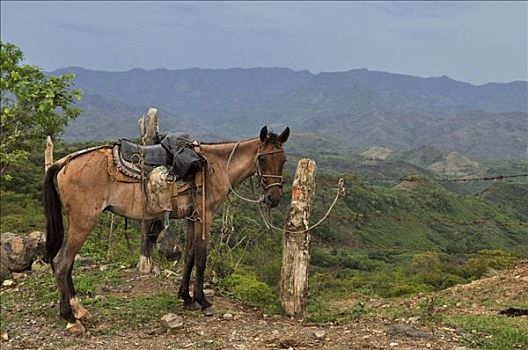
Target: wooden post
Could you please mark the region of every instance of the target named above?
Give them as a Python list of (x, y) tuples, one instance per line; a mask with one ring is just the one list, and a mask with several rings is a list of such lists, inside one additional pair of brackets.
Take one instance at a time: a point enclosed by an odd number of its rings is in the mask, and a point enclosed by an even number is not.
[(158, 132), (159, 134), (159, 129), (157, 115), (157, 108), (149, 108), (147, 115), (139, 119), (138, 125), (140, 132), (142, 144), (147, 145), (151, 145), (155, 143), (155, 137)]
[(301, 159), (298, 164), (294, 181), (292, 187), (292, 199), (289, 212), (285, 226), (285, 231), (283, 236), (281, 278), (281, 303), (286, 315), (306, 318), (305, 302), (308, 286), (308, 270), (310, 257), (309, 252), (310, 233), (307, 231), (315, 186), (316, 162), (309, 159)]
[(48, 169), (53, 163), (53, 154), (54, 146), (52, 141), (51, 136), (47, 136), (46, 140), (45, 157), (45, 171), (46, 173)]
[[(141, 138), (141, 143), (144, 145), (152, 145), (156, 143), (155, 137), (159, 132), (159, 128), (156, 108), (149, 108), (148, 113), (138, 120), (138, 125)], [(150, 255), (150, 251), (146, 252), (142, 249), (140, 255), (138, 266), (139, 273), (142, 275), (147, 275), (154, 271), (155, 266), (152, 261)], [(141, 246), (143, 247), (144, 243), (149, 239), (147, 230), (143, 220), (142, 222), (141, 227)], [(144, 204), (144, 210), (146, 210), (146, 200)], [(149, 255), (142, 255), (147, 253)]]

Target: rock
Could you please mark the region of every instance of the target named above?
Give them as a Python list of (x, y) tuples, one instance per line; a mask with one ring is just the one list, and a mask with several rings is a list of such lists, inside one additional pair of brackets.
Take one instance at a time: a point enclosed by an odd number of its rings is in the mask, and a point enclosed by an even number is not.
[(404, 336), (412, 338), (416, 338), (429, 339), (433, 336), (428, 332), (420, 330), (412, 326), (405, 324), (394, 324), (388, 329), (388, 334), (392, 336)]
[(203, 292), (204, 292), (204, 296), (206, 297), (210, 297), (214, 296), (215, 293), (213, 289), (204, 289)]
[(103, 284), (99, 285), (98, 284), (95, 288), (95, 294), (98, 295), (102, 295), (106, 293), (111, 292), (112, 288), (107, 285)]
[(37, 272), (41, 270), (43, 265), (41, 261), (39, 260), (35, 260), (31, 265), (31, 271)]
[(40, 259), (45, 256), (45, 233), (36, 231), (26, 236), (22, 236), (8, 232), (0, 234), (0, 278), (9, 278), (12, 272), (20, 272), (30, 268), (33, 261), (38, 258)]
[(127, 293), (129, 293), (133, 289), (132, 285), (121, 285), (119, 286), (109, 288), (114, 292)]
[(388, 345), (392, 347), (399, 345), (397, 344), (399, 343), (394, 342), (392, 342)]
[(160, 275), (161, 274), (161, 270), (159, 266), (158, 265), (154, 265), (152, 269), (152, 273), (156, 276)]
[(13, 285), (16, 283), (11, 279), (7, 279), (3, 281), (2, 284), (3, 287), (8, 287)]
[(4, 341), (8, 341), (9, 340), (9, 336), (7, 332), (4, 332), (1, 336), (1, 337)]
[(224, 319), (232, 319), (233, 317), (233, 315), (229, 313), (225, 313), (223, 316)]
[(314, 336), (319, 339), (323, 338), (325, 335), (325, 330), (317, 330), (314, 332)]
[(75, 262), (80, 266), (86, 266), (94, 264), (94, 260), (92, 257), (88, 256), (82, 256), (78, 254), (75, 257)]
[(421, 317), (419, 316), (412, 316), (414, 317), (410, 317), (406, 320), (411, 323), (415, 323), (421, 319)]
[(177, 273), (173, 271), (168, 269), (165, 269), (161, 272), (164, 272), (162, 273), (168, 276), (166, 277), (169, 277), (173, 275), (176, 276), (177, 274)]
[(107, 270), (108, 270), (109, 266), (107, 265), (101, 265), (99, 268), (100, 271), (103, 272)]
[(182, 317), (172, 313), (170, 313), (165, 315), (161, 318), (161, 322), (164, 328), (169, 332), (183, 328), (184, 324), (183, 318)]
[(23, 273), (13, 272), (12, 275), (12, 279), (15, 281), (19, 281), (25, 278), (26, 276), (27, 278), (27, 274)]

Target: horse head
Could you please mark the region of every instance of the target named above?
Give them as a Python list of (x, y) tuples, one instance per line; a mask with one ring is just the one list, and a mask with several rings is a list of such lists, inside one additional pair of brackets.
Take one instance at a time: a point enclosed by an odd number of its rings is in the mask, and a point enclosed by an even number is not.
[(269, 131), (265, 125), (260, 132), (260, 143), (257, 154), (256, 161), (256, 174), (260, 184), (264, 191), (263, 202), (270, 207), (274, 207), (278, 205), (283, 195), (282, 187), (284, 182), (283, 173), (283, 168), (286, 161), (286, 156), (284, 150), (283, 145), (288, 139), (290, 131), (288, 126), (278, 135)]

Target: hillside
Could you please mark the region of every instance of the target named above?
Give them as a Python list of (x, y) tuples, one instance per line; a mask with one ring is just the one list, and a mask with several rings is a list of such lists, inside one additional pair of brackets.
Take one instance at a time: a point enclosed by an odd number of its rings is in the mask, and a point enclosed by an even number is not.
[[(155, 260), (163, 272), (157, 276), (139, 277), (135, 270), (139, 245), (139, 224), (131, 222), (128, 230), (130, 246), (122, 233), (125, 225), (122, 219), (112, 220), (110, 213), (104, 213), (80, 252), (86, 258), (76, 263), (74, 279), (80, 300), (95, 316), (86, 323), (89, 333), (77, 338), (66, 336), (58, 313), (57, 292), (48, 266), (16, 276), (14, 284), (0, 288), (2, 348), (100, 348), (115, 349), (162, 348), (179, 344), (186, 348), (309, 348), (362, 349), (369, 346), (419, 349), (463, 346), (514, 349), (528, 346), (523, 330), (528, 326), (525, 318), (510, 319), (496, 313), (506, 307), (527, 308), (525, 267), (488, 282), (465, 284), (509, 266), (528, 255), (526, 182), (497, 183), (479, 195), (454, 193), (428, 178), (437, 176), (427, 166), (449, 160), (450, 152), (431, 147), (401, 153), (393, 152), (383, 161), (352, 153), (343, 142), (309, 133), (293, 134), (288, 150), (289, 163), (286, 175), (285, 198), (290, 198), (291, 170), (297, 158), (309, 151), (317, 160), (319, 168), (312, 220), (320, 219), (334, 197), (337, 177), (344, 176), (347, 193), (324, 223), (312, 230), (310, 284), (307, 322), (302, 323), (280, 316), (278, 301), (282, 232), (266, 230), (256, 208), (233, 198), (228, 199), (214, 220), (210, 237), (206, 282), (207, 294), (216, 304), (217, 314), (211, 318), (183, 310), (175, 292), (180, 281), (182, 264), (169, 262), (155, 253)], [(24, 167), (16, 169), (20, 175), (10, 183), (1, 183), (2, 210), (1, 214), (2, 230), (23, 233), (44, 228), (39, 190), (42, 182), (42, 152), (37, 152)], [(526, 161), (478, 162), (484, 173), (522, 170)], [(183, 329), (169, 335), (161, 325), (160, 318), (169, 311), (183, 318)], [(72, 144), (57, 143), (56, 157), (93, 144)], [(288, 204), (286, 199), (271, 214), (275, 224), (283, 222)], [(371, 176), (396, 178), (412, 174), (421, 181), (373, 181)], [(253, 196), (247, 183), (239, 187), (240, 193)], [(184, 239), (181, 222), (175, 230)], [(508, 289), (496, 288), (500, 284), (508, 284)]]
[[(453, 80), (446, 77), (424, 78), (359, 69), (343, 72), (313, 74), (307, 71), (297, 71), (281, 68), (225, 69), (148, 70), (136, 69), (124, 72), (104, 72), (72, 67), (51, 72), (55, 74), (73, 72), (77, 75), (76, 86), (82, 89), (88, 97), (79, 105), (86, 111), (78, 121), (67, 129), (64, 137), (78, 140), (103, 139), (135, 136), (135, 124), (139, 116), (151, 105), (166, 111), (160, 119), (163, 128), (178, 128), (199, 136), (209, 136), (226, 139), (253, 136), (261, 125), (290, 125), (296, 132), (317, 134), (321, 137), (334, 138), (356, 151), (374, 145), (396, 150), (406, 150), (428, 144), (434, 144), (463, 154), (486, 159), (508, 159), (526, 155), (528, 135), (528, 82), (515, 82), (477, 86)], [(108, 101), (114, 101), (114, 108), (108, 108)]]
[[(351, 292), (345, 298), (332, 300), (326, 313), (313, 312), (309, 322), (299, 322), (269, 311), (265, 308), (252, 306), (229, 295), (219, 286), (209, 286), (208, 296), (216, 304), (217, 312), (213, 317), (203, 317), (200, 313), (183, 310), (175, 295), (181, 274), (167, 269), (160, 276), (138, 276), (134, 270), (110, 265), (91, 264), (78, 267), (76, 279), (85, 283), (80, 289), (80, 300), (94, 315), (86, 324), (89, 332), (79, 337), (68, 336), (63, 332), (64, 322), (59, 321), (56, 297), (49, 267), (23, 275), (11, 287), (0, 287), (2, 319), (0, 343), (3, 349), (40, 348), (95, 349), (149, 349), (172, 348), (175, 344), (181, 349), (220, 349), (224, 348), (245, 349), (308, 349), (321, 348), (342, 349), (391, 348), (422, 349), (426, 348), (455, 349), (479, 348), (509, 350), (525, 348), (528, 344), (528, 338), (524, 331), (528, 326), (526, 317), (510, 318), (497, 313), (509, 307), (527, 307), (528, 273), (526, 263), (518, 265), (511, 270), (465, 285), (458, 286), (441, 292), (410, 297), (385, 299)], [(170, 332), (163, 328), (160, 318), (169, 312), (177, 314), (182, 320), (182, 328)], [(312, 307), (318, 307), (313, 300), (309, 302)]]

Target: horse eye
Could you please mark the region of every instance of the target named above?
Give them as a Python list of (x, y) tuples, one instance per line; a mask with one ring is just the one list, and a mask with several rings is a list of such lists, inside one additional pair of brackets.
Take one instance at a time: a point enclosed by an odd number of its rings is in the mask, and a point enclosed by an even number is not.
[(259, 158), (259, 163), (262, 165), (266, 164), (265, 163), (265, 159), (263, 158)]

